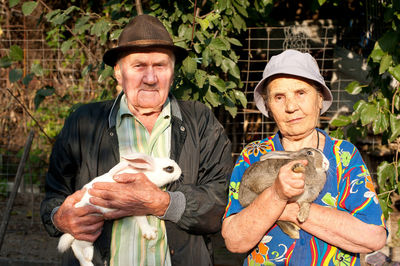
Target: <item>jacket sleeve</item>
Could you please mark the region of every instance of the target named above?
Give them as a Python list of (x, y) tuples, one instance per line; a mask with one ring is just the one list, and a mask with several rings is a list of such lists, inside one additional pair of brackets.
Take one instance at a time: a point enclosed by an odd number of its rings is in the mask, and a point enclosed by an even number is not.
[(80, 150), (76, 147), (77, 141), (76, 143), (78, 133), (76, 120), (74, 120), (74, 114), (68, 118), (53, 147), (52, 152), (50, 157), (49, 168), (46, 176), (45, 189), (46, 192), (45, 197), (41, 204), (40, 210), (42, 221), (46, 230), (50, 236), (58, 236), (62, 234), (53, 224), (51, 217), (52, 211), (63, 203), (66, 197), (74, 192), (75, 184), (75, 178), (78, 171), (79, 163), (79, 158), (73, 155), (73, 151)]
[(184, 211), (180, 219), (176, 224), (182, 229), (195, 234), (205, 234), (214, 233), (220, 230), (221, 226), (222, 216), (226, 207), (228, 191), (228, 183), (233, 165), (233, 161), (231, 153), (231, 144), (222, 126), (215, 117), (210, 109), (199, 103), (196, 103), (192, 111), (191, 124), (195, 129), (188, 129), (188, 134), (179, 162), (185, 161), (186, 169), (183, 168), (184, 176), (183, 181), (179, 183), (175, 191), (183, 192), (186, 202)]

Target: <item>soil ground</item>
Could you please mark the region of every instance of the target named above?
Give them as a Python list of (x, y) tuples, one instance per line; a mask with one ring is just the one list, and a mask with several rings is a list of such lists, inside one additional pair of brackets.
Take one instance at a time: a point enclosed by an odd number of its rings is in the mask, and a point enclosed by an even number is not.
[[(0, 266), (47, 266), (60, 265), (60, 255), (56, 249), (58, 242), (58, 238), (49, 237), (41, 222), (39, 212), (39, 207), (43, 196), (39, 195), (23, 194), (19, 193), (16, 198), (12, 211), (2, 246), (0, 252)], [(218, 233), (213, 239), (215, 250), (215, 262), (216, 266), (231, 266), (242, 265), (243, 259), (243, 255), (239, 254), (233, 254), (226, 250), (222, 237)], [(0, 197), (0, 219), (2, 222), (5, 211), (8, 198)]]

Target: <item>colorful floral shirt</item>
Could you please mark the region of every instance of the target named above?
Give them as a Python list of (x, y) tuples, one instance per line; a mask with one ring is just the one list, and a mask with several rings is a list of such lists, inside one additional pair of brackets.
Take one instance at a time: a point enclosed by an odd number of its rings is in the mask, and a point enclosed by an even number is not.
[[(376, 195), (370, 174), (359, 152), (354, 145), (346, 141), (332, 138), (325, 132), (317, 129), (326, 136), (326, 140), (323, 152), (330, 163), (325, 186), (314, 203), (347, 212), (364, 222), (370, 224), (378, 225), (386, 228), (383, 214)], [(294, 240), (280, 230), (275, 224), (265, 235), (257, 246), (253, 249), (245, 260), (243, 265), (360, 265), (359, 254), (350, 253), (329, 244), (300, 229), (300, 239)], [(245, 170), (253, 163), (259, 161), (260, 157), (268, 152), (276, 150), (283, 150), (278, 134), (269, 138), (253, 142), (247, 145), (242, 152), (237, 161), (231, 177), (229, 189), (229, 199), (224, 218), (239, 212), (243, 209), (238, 200), (238, 193), (242, 176)]]

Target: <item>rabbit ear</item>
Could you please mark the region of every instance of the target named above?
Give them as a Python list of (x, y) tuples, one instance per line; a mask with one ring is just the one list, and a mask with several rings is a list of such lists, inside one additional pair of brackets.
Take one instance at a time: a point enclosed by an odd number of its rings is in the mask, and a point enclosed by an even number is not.
[(124, 155), (126, 156), (121, 156), (124, 160), (128, 162), (130, 166), (136, 168), (134, 169), (143, 170), (153, 170), (155, 165), (154, 160), (152, 157), (145, 154), (137, 153), (132, 153), (134, 154)]
[(293, 153), (294, 152), (284, 151), (272, 151), (260, 157), (260, 161), (263, 161), (269, 159), (292, 159)]

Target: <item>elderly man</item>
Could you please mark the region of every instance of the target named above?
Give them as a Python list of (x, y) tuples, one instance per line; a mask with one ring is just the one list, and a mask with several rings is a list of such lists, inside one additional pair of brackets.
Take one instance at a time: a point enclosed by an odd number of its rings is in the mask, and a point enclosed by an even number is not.
[[(63, 233), (70, 233), (77, 239), (94, 242), (95, 250), (93, 262), (98, 265), (212, 265), (212, 248), (208, 234), (220, 231), (221, 219), (226, 203), (227, 186), (232, 165), (230, 142), (223, 129), (210, 110), (201, 103), (177, 100), (169, 93), (173, 82), (175, 61), (181, 61), (187, 54), (186, 50), (174, 45), (169, 34), (159, 20), (149, 15), (141, 15), (134, 18), (121, 33), (118, 47), (109, 50), (104, 54), (103, 61), (114, 68), (115, 76), (123, 91), (115, 100), (84, 105), (68, 118), (53, 148), (46, 180), (46, 196), (41, 206), (42, 221), (50, 235), (59, 236)], [(121, 156), (134, 152), (141, 152), (157, 157), (170, 157), (178, 163), (182, 170), (180, 180), (159, 189), (142, 174), (127, 174), (114, 177), (117, 183), (97, 183), (88, 191), (92, 196), (91, 203), (116, 210), (101, 216), (94, 206), (75, 208), (74, 204), (79, 201), (83, 194), (81, 187), (95, 177), (105, 173), (119, 162)], [(133, 216), (146, 215), (150, 224), (158, 228), (157, 238), (153, 241), (143, 238)], [(68, 252), (63, 258), (63, 265), (79, 265), (72, 252)]]

